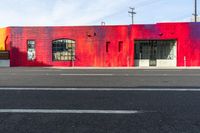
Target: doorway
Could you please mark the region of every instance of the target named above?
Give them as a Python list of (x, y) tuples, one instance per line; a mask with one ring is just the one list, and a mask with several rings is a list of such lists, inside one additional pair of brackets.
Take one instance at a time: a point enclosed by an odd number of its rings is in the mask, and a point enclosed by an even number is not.
[(174, 40), (139, 40), (135, 41), (135, 55), (134, 59), (135, 63), (135, 66), (142, 67), (159, 67), (163, 66), (164, 67), (173, 66), (175, 67), (177, 63), (176, 62), (176, 41)]

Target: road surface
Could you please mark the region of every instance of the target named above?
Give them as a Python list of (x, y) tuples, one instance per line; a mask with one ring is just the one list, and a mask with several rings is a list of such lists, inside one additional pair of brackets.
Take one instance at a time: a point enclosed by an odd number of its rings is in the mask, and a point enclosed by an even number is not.
[(5, 133), (45, 133), (98, 133), (151, 133), (195, 133), (200, 132), (200, 70), (106, 70), (68, 70), (44, 68), (0, 68), (0, 132)]
[(155, 88), (155, 87), (162, 88), (167, 88), (172, 87), (182, 88), (186, 87), (195, 88), (200, 88), (200, 70), (185, 70), (183, 69), (179, 70), (175, 69), (163, 70), (155, 70), (157, 69), (149, 70), (140, 70), (128, 69), (130, 70), (120, 69), (116, 70), (108, 69), (65, 69), (37, 68), (0, 68), (0, 87), (37, 87), (41, 88), (48, 87), (53, 88), (51, 87), (59, 88), (57, 87), (66, 88), (74, 88), (72, 87), (79, 88), (107, 88), (105, 87), (114, 88)]

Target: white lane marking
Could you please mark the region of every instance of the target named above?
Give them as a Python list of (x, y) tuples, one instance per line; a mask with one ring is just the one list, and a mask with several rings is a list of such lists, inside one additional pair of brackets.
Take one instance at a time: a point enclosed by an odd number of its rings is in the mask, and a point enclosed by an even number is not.
[(141, 71), (150, 72), (157, 72), (161, 71), (164, 72), (162, 71), (171, 72), (175, 71), (177, 72), (184, 71), (182, 69), (178, 70), (180, 69), (175, 70), (173, 69), (166, 69), (168, 70), (164, 69), (154, 69), (142, 70), (141, 68)]
[(26, 72), (54, 72), (57, 71), (55, 72), (60, 71), (62, 70), (23, 70)]
[(145, 111), (129, 110), (67, 110), (51, 109), (0, 109), (0, 113), (38, 113), (55, 114), (133, 114), (146, 113), (149, 111)]
[(167, 92), (165, 91), (181, 92), (200, 92), (200, 87), (199, 89), (193, 88), (125, 88), (121, 87), (123, 88), (0, 88), (0, 90), (5, 91), (162, 91)]
[[(200, 74), (168, 74), (165, 73), (161, 74), (58, 74), (61, 76), (128, 76), (143, 77), (177, 77), (182, 76), (186, 77), (184, 76), (193, 77), (199, 77), (200, 75)], [(57, 75), (55, 74), (48, 74), (51, 75)]]
[(200, 75), (200, 74), (170, 74), (164, 73), (162, 74), (127, 74), (130, 76), (136, 76), (141, 77), (139, 76), (144, 77), (145, 75), (145, 77), (149, 76), (147, 77), (169, 77), (167, 76), (172, 77), (177, 77), (182, 76), (186, 77), (184, 76), (188, 77), (186, 76), (191, 77), (199, 77)]
[(59, 74), (62, 76), (114, 76), (114, 74)]

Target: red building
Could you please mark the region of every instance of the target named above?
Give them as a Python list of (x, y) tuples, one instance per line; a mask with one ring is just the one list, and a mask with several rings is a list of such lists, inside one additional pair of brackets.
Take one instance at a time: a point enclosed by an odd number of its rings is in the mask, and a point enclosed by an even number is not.
[(1, 58), (0, 64), (5, 59), (2, 53), (9, 51), (10, 66), (55, 66), (78, 67), (120, 67), (149, 66), (200, 66), (200, 23), (157, 23), (159, 24), (145, 25), (130, 25), (108, 26), (92, 26), (62, 27), (8, 27), (0, 30), (0, 50), (2, 50), (0, 58)]

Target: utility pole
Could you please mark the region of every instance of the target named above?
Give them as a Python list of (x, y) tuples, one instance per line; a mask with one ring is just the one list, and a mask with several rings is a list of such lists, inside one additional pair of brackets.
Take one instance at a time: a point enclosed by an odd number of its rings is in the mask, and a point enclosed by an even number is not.
[(194, 0), (195, 5), (194, 10), (194, 15), (193, 13), (194, 17), (194, 21), (197, 22), (197, 15), (198, 17), (197, 10), (197, 0)]
[(130, 14), (131, 14), (132, 20), (132, 24), (134, 24), (134, 16), (136, 13), (134, 10), (136, 9), (132, 7), (130, 7), (130, 10), (132, 10), (127, 12)]

